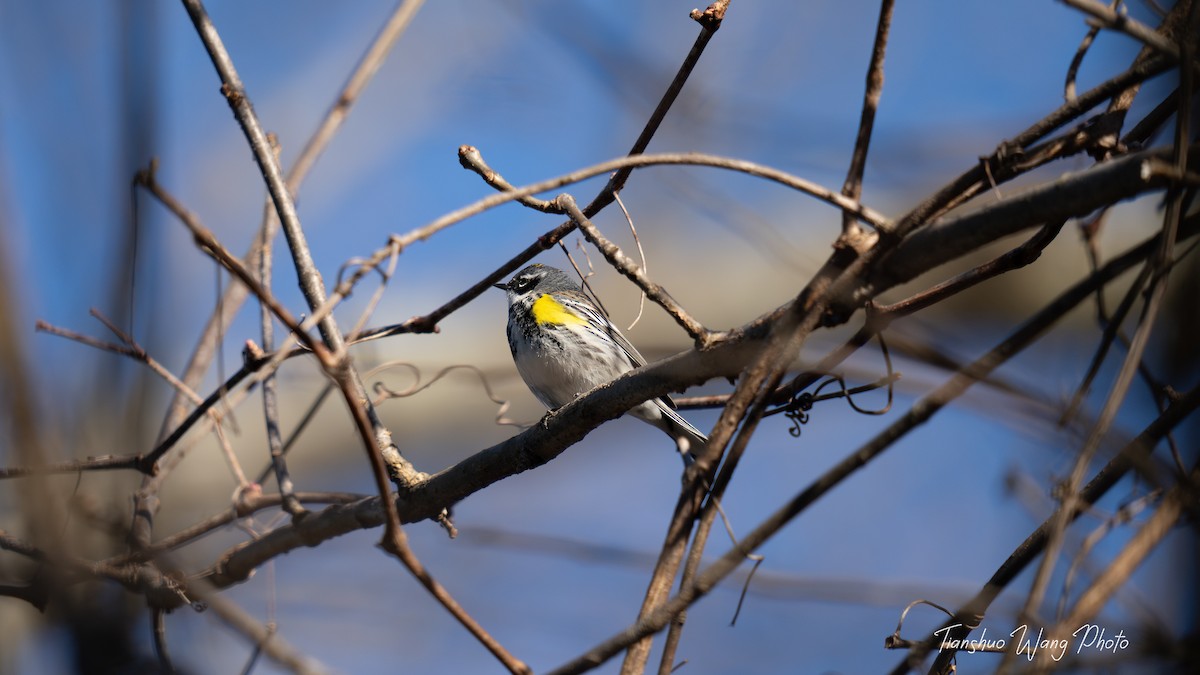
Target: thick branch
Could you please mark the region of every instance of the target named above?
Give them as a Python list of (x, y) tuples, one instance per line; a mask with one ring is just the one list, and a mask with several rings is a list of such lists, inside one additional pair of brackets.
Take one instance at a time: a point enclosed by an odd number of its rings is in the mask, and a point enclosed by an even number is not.
[[(631, 372), (588, 393), (550, 415), (541, 423), (499, 444), (486, 449), (419, 483), (398, 501), (402, 521), (413, 522), (434, 517), (449, 506), (494, 483), (552, 460), (603, 422), (617, 417), (637, 403), (696, 385), (713, 378), (736, 375), (758, 355), (766, 341), (769, 322), (760, 320), (720, 337), (708, 349), (688, 351)], [(383, 507), (376, 496), (350, 504), (330, 506), (295, 524), (283, 526), (257, 539), (232, 548), (204, 574), (218, 588), (242, 581), (258, 566), (281, 554), (363, 528), (376, 527), (384, 523)], [(1082, 299), (1153, 253), (1158, 243), (1155, 237), (1109, 262), (1103, 269), (1080, 283), (1076, 292)], [(1195, 236), (1200, 227), (1200, 216), (1192, 216), (1180, 231), (1180, 240)]]
[[(849, 303), (856, 306), (886, 290), (1006, 236), (1047, 223), (1083, 216), (1095, 210), (1178, 182), (1182, 179), (1167, 162), (1171, 152), (1169, 148), (1157, 148), (1099, 164), (1084, 171), (1066, 174), (1053, 182), (1007, 198), (968, 214), (944, 219), (911, 235), (886, 257)], [(1193, 146), (1192, 155), (1200, 154), (1200, 148)]]

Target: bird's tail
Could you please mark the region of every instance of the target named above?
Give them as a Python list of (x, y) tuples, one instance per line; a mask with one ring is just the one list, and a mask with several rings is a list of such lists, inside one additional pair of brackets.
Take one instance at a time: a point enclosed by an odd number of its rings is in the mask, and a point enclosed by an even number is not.
[(685, 464), (690, 465), (695, 459), (695, 453), (700, 451), (708, 442), (708, 438), (689, 422), (681, 416), (677, 411), (665, 404), (659, 404), (663, 416), (661, 427), (675, 439), (677, 447), (683, 457)]

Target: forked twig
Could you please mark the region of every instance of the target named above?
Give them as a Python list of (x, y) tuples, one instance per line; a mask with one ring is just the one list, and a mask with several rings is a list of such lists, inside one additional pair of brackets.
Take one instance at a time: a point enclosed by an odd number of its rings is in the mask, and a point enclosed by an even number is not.
[[(289, 171), (286, 183), (290, 192), (295, 196), (311, 167), (330, 142), (356, 102), (410, 22), (423, 0), (401, 0), (379, 33), (356, 65), (345, 86), (337, 95), (333, 104)], [(194, 387), (198, 385), (212, 360), (224, 330), (239, 309), (246, 296), (246, 287), (233, 283), (226, 289), (215, 311), (204, 328), (182, 377), (183, 381)], [(135, 495), (135, 515), (129, 539), (137, 546), (148, 545), (150, 538), (150, 524), (158, 504), (156, 493), (167, 475), (165, 471), (146, 480)], [(278, 221), (273, 215), (273, 209), (267, 208), (258, 236), (243, 259), (248, 261), (254, 258), (262, 241), (274, 238)], [(177, 395), (168, 408), (158, 440), (162, 441), (184, 418), (187, 411)]]
[(1125, 33), (1146, 45), (1177, 60), (1181, 58), (1180, 50), (1177, 46), (1160, 34), (1144, 24), (1115, 9), (1116, 2), (1111, 6), (1092, 0), (1061, 0), (1066, 4), (1091, 16), (1098, 21), (1104, 27)]

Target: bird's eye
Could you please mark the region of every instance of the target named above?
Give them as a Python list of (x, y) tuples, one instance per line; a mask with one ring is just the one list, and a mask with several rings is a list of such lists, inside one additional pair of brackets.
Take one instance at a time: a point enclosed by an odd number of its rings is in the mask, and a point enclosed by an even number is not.
[(537, 278), (533, 276), (524, 276), (515, 280), (513, 289), (519, 292), (523, 292), (531, 288), (536, 282)]

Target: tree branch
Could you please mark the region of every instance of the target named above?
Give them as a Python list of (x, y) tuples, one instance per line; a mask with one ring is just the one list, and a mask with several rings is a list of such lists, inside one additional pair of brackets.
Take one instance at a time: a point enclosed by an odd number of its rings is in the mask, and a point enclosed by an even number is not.
[[(1065, 175), (1052, 182), (1006, 198), (968, 214), (939, 221), (913, 234), (902, 242), (870, 275), (847, 304), (859, 306), (864, 297), (871, 297), (1003, 237), (1043, 224), (1083, 216), (1106, 205), (1129, 199), (1144, 193), (1180, 183), (1184, 178), (1166, 161), (1170, 153), (1170, 148), (1156, 148), (1101, 163), (1086, 170)], [(1192, 146), (1191, 153), (1200, 158), (1200, 146)]]
[[(849, 169), (841, 194), (856, 201), (860, 198), (867, 155), (869, 149), (875, 116), (881, 96), (884, 79), (883, 66), (894, 6), (894, 0), (882, 0), (872, 53), (868, 69), (859, 127)], [(846, 212), (843, 216), (843, 236), (851, 236), (856, 225), (856, 219)]]

